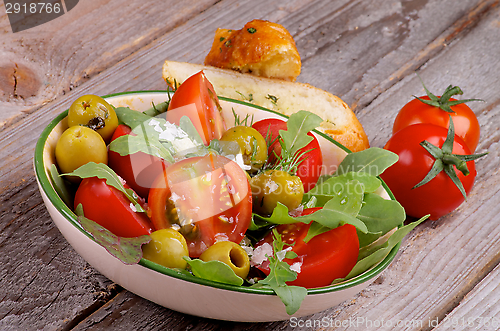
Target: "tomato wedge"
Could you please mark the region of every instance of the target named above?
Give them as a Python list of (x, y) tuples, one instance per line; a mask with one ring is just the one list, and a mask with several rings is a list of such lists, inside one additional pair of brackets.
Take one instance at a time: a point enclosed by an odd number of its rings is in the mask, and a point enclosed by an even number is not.
[[(346, 277), (357, 262), (359, 251), (359, 242), (356, 229), (353, 225), (347, 224), (341, 226), (323, 233), (314, 237), (307, 243), (303, 241), (311, 225), (299, 222), (297, 223), (279, 225), (276, 229), (282, 236), (282, 240), (287, 244), (293, 244), (292, 251), (296, 253), (298, 257), (294, 259), (284, 259), (284, 261), (291, 265), (298, 263), (300, 266), (300, 271), (297, 275), (297, 279), (286, 284), (311, 288), (327, 286), (331, 284), (335, 279)], [(270, 233), (256, 245), (259, 246), (265, 242), (272, 243), (272, 234)], [(309, 215), (322, 208), (310, 208), (304, 210), (302, 215)], [(266, 275), (270, 272), (267, 266), (259, 267)]]
[(222, 156), (210, 154), (209, 155), (185, 159), (174, 164), (165, 170), (156, 180), (150, 191), (148, 201), (151, 219), (156, 230), (173, 227), (183, 234), (186, 239), (191, 257), (197, 257), (209, 247), (218, 241), (227, 240), (240, 243), (250, 223), (252, 210), (252, 199), (250, 187), (246, 173), (234, 162)]
[(105, 179), (100, 179), (96, 177), (92, 177), (83, 179), (76, 192), (74, 204), (75, 208), (80, 204), (82, 204), (85, 217), (95, 222), (104, 227), (116, 235), (122, 237), (135, 237), (143, 235), (149, 235), (152, 231), (152, 226), (148, 218), (145, 213), (135, 211), (130, 207), (131, 203), (123, 193), (111, 186), (107, 185)]
[[(108, 164), (137, 194), (143, 198), (148, 198), (149, 190), (157, 176), (162, 173), (164, 169), (168, 167), (169, 163), (160, 158), (143, 152), (139, 152), (123, 156), (116, 152), (109, 150), (108, 153)], [(131, 128), (125, 125), (120, 124), (115, 131), (111, 139), (112, 141), (121, 136), (131, 134)]]
[(208, 145), (212, 139), (219, 139), (226, 130), (225, 124), (221, 114), (221, 108), (213, 87), (202, 71), (201, 71), (187, 79), (178, 87), (171, 99), (166, 115), (166, 120), (172, 123), (179, 125), (180, 118), (184, 116), (188, 116), (200, 135), (205, 145)]

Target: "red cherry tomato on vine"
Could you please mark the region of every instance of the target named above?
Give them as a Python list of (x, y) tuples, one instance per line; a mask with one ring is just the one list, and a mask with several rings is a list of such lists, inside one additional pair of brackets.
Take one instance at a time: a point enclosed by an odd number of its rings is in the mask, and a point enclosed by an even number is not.
[(173, 164), (158, 177), (150, 191), (148, 202), (151, 214), (151, 219), (156, 230), (173, 227), (183, 234), (186, 239), (191, 257), (197, 257), (217, 241), (224, 240), (240, 243), (250, 223), (252, 210), (252, 199), (250, 187), (246, 173), (234, 162), (222, 156), (209, 154), (205, 156), (188, 158)]
[(96, 177), (92, 177), (83, 179), (76, 192), (74, 204), (75, 208), (80, 204), (82, 204), (85, 217), (99, 224), (118, 236), (123, 237), (136, 237), (142, 235), (149, 235), (152, 231), (152, 226), (148, 218), (145, 213), (135, 211), (130, 207), (131, 203), (123, 193), (111, 186), (107, 185), (105, 179), (100, 179)]
[(213, 87), (202, 71), (201, 71), (187, 79), (178, 87), (171, 99), (166, 115), (166, 120), (172, 123), (179, 124), (181, 116), (188, 116), (200, 135), (205, 145), (208, 145), (212, 139), (219, 139), (226, 130), (224, 121), (221, 115), (221, 108)]
[[(453, 112), (448, 112), (443, 110), (438, 107), (427, 104), (416, 98), (409, 102), (401, 109), (396, 118), (393, 127), (393, 134), (410, 125), (421, 123), (425, 123), (434, 124), (445, 128), (449, 127), (450, 114), (454, 123), (455, 129), (455, 134), (464, 140), (472, 153), (476, 150), (480, 135), (480, 126), (476, 116), (472, 110), (464, 103), (457, 104), (450, 107)], [(421, 99), (430, 100), (429, 96), (422, 96)], [(449, 102), (457, 101), (456, 99), (450, 98)]]
[[(461, 192), (446, 173), (442, 171), (429, 182), (416, 188), (412, 188), (422, 181), (430, 171), (436, 159), (419, 143), (425, 140), (441, 149), (449, 131), (442, 127), (431, 124), (416, 124), (407, 127), (395, 133), (387, 143), (384, 148), (399, 155), (398, 162), (386, 170), (381, 176), (396, 198), (404, 207), (408, 215), (419, 218), (430, 213), (430, 219), (434, 220), (453, 211), (465, 200)], [(470, 173), (466, 176), (454, 167), (453, 168), (468, 195), (472, 188), (476, 174), (474, 161), (468, 161), (467, 166)], [(461, 138), (455, 135), (453, 145), (452, 154), (467, 155), (471, 154), (469, 148)]]
[[(318, 141), (311, 132), (307, 134), (314, 138), (310, 143), (299, 151), (299, 153), (309, 151), (300, 157), (300, 163), (297, 169), (297, 175), (302, 181), (304, 188), (304, 192), (307, 192), (315, 186), (321, 173), (323, 163), (321, 150)], [(278, 119), (264, 119), (253, 124), (252, 127), (261, 133), (261, 134), (267, 141), (272, 142), (268, 151), (269, 162), (277, 161), (275, 155), (281, 155), (281, 146), (277, 139), (279, 135), (279, 131), (288, 129), (285, 121)]]
[[(123, 156), (116, 152), (109, 150), (108, 153), (108, 164), (137, 194), (143, 198), (148, 198), (149, 190), (157, 176), (162, 173), (165, 168), (169, 166), (169, 163), (160, 158), (143, 152), (139, 152)], [(121, 124), (116, 129), (111, 139), (112, 141), (121, 136), (131, 134), (131, 128), (125, 125)]]
[[(299, 222), (297, 223), (279, 225), (276, 229), (281, 235), (283, 241), (287, 244), (294, 244), (291, 249), (299, 256), (294, 259), (284, 259), (288, 264), (301, 263), (300, 267), (300, 271), (297, 275), (297, 279), (286, 284), (310, 288), (328, 286), (336, 279), (346, 277), (357, 262), (359, 251), (359, 242), (356, 229), (353, 225), (347, 224), (328, 231), (314, 237), (306, 243), (303, 241), (311, 225)], [(262, 240), (256, 245), (260, 245), (266, 242), (271, 244), (273, 239), (271, 232)], [(309, 215), (322, 208), (311, 208), (303, 211), (301, 215)], [(265, 274), (269, 274), (269, 269), (265, 267), (259, 267)]]

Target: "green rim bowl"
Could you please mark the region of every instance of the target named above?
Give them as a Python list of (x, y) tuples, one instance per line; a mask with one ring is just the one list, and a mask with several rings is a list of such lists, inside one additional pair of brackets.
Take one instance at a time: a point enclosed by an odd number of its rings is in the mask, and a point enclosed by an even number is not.
[[(67, 109), (54, 119), (43, 131), (35, 147), (34, 164), (35, 172), (40, 192), (51, 217), (55, 224), (66, 239), (85, 260), (103, 275), (130, 291), (153, 302), (176, 311), (197, 316), (222, 320), (253, 322), (265, 322), (283, 320), (310, 315), (327, 309), (350, 299), (373, 282), (382, 271), (387, 268), (397, 254), (400, 244), (394, 247), (383, 261), (358, 276), (343, 282), (325, 287), (310, 289), (299, 310), (292, 316), (287, 314), (283, 303), (271, 290), (227, 285), (180, 273), (143, 259), (136, 265), (126, 265), (111, 255), (101, 246), (80, 226), (74, 213), (61, 199), (54, 188), (49, 176), (50, 166), (55, 162), (54, 149), (59, 137), (67, 126), (66, 119)], [(152, 102), (157, 104), (167, 99), (168, 91), (136, 91), (108, 95), (103, 98), (116, 107), (123, 106), (142, 111), (150, 107)], [(254, 120), (272, 117), (286, 119), (284, 115), (247, 103), (226, 98), (220, 98), (224, 118), (233, 118), (233, 110), (244, 117), (246, 113), (254, 116)], [(337, 166), (349, 150), (326, 135), (316, 132), (326, 162)], [(387, 199), (395, 199), (384, 183), (385, 191), (381, 194)]]

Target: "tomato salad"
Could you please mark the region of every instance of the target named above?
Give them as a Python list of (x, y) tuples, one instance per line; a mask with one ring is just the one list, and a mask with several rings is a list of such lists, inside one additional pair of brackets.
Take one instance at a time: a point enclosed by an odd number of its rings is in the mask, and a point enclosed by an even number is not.
[[(349, 153), (332, 174), (322, 174), (323, 162), (321, 149), (314, 131), (322, 121), (317, 115), (304, 111), (293, 114), (287, 120), (265, 119), (254, 123), (249, 116), (241, 117), (234, 113), (234, 124), (222, 118), (220, 104), (212, 86), (200, 71), (188, 79), (163, 103), (142, 112), (123, 107), (115, 108), (98, 96), (80, 98), (68, 112), (77, 124), (66, 129), (79, 131), (61, 136), (56, 147), (57, 169), (52, 168), (52, 177), (59, 193), (75, 212), (81, 225), (102, 245), (125, 263), (137, 263), (143, 258), (168, 268), (199, 277), (236, 286), (248, 286), (272, 289), (282, 300), (289, 314), (297, 311), (309, 288), (322, 287), (357, 276), (380, 262), (405, 235), (425, 218), (404, 227), (405, 211), (397, 201), (383, 198), (384, 187), (378, 176), (397, 161), (397, 155), (384, 149), (372, 148), (356, 153)], [(99, 130), (104, 128), (107, 135), (101, 136)], [(66, 153), (72, 153), (72, 159), (65, 158)], [(107, 121), (116, 117), (119, 121)]]

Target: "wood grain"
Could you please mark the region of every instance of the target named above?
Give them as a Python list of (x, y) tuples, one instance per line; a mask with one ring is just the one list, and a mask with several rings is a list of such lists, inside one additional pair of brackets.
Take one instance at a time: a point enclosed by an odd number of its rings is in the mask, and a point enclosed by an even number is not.
[[(175, 20), (164, 23), (173, 14), (151, 9), (166, 8), (159, 4), (134, 7), (131, 2), (108, 1), (81, 7), (82, 16), (91, 22), (99, 21), (106, 9), (117, 9), (116, 24), (105, 22), (102, 27), (93, 26), (85, 30), (83, 22), (71, 20), (68, 14), (50, 23), (46, 31), (9, 35), (5, 16), (0, 16), (0, 45), (7, 74), (23, 65), (49, 84), (40, 88), (34, 97), (17, 98), (5, 91), (0, 98), (0, 108), (13, 110), (0, 133), (0, 244), (4, 268), (0, 269), (0, 329), (76, 329), (80, 330), (169, 329), (224, 330), (293, 329), (290, 322), (243, 324), (206, 320), (174, 312), (151, 303), (113, 285), (90, 267), (74, 252), (52, 223), (37, 191), (32, 168), (32, 157), (36, 140), (45, 125), (80, 95), (88, 93), (105, 94), (119, 91), (164, 88), (160, 69), (165, 58), (200, 63), (209, 49), (215, 27), (238, 28), (253, 18), (269, 19), (285, 25), (295, 37), (304, 61), (303, 73), (298, 80), (312, 83), (340, 95), (353, 105), (373, 145), (381, 147), (389, 137), (392, 120), (399, 109), (413, 94), (424, 93), (413, 71), (418, 68), (429, 89), (438, 91), (451, 83), (462, 86), (466, 97), (480, 97), (486, 102), (470, 104), (479, 117), (483, 129), (479, 151), (489, 149), (490, 155), (477, 162), (477, 183), (467, 202), (456, 211), (436, 222), (426, 222), (405, 239), (396, 260), (375, 283), (350, 301), (308, 318), (313, 320), (344, 321), (357, 317), (373, 321), (408, 321), (403, 330), (433, 329), (427, 322), (436, 318), (440, 321), (448, 314), (455, 317), (472, 316), (469, 305), (494, 303), (495, 288), (483, 285), (498, 282), (496, 266), (500, 260), (499, 191), (499, 84), (495, 73), (499, 72), (500, 32), (498, 1), (415, 0), (411, 1), (290, 1), (285, 4), (273, 1), (224, 1), (204, 3), (204, 7), (185, 8), (174, 13)], [(91, 40), (106, 41), (112, 45), (110, 53), (92, 45)], [(69, 40), (60, 30), (62, 25), (73, 34), (76, 41)], [(124, 33), (104, 33), (117, 25), (123, 28)], [(151, 26), (142, 22), (147, 15), (157, 18)], [(11, 82), (7, 79), (0, 84), (1, 91)], [(331, 329), (343, 330), (347, 328), (333, 324)], [(359, 327), (348, 330), (367, 330), (371, 328)], [(143, 33), (133, 27), (142, 27)]]
[(103, 1), (81, 1), (75, 8), (59, 18), (37, 27), (13, 34), (10, 30), (8, 18), (3, 12), (0, 18), (0, 105), (0, 129), (10, 122), (14, 121), (75, 88), (110, 66), (136, 51), (146, 46), (152, 41), (185, 22), (200, 12), (213, 5), (217, 1), (209, 0), (127, 2), (112, 0)]

